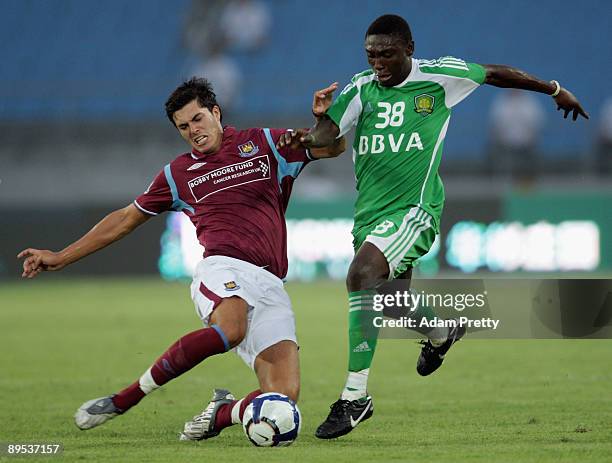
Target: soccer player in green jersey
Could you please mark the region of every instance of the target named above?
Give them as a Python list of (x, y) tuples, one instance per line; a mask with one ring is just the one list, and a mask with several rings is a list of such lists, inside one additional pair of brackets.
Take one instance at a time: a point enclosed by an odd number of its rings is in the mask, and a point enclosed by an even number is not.
[[(564, 118), (571, 112), (575, 121), (579, 115), (589, 118), (575, 96), (556, 81), (543, 81), (520, 70), (503, 65), (479, 65), (453, 57), (425, 60), (413, 58), (414, 44), (409, 26), (402, 17), (384, 14), (371, 24), (365, 35), (365, 49), (370, 69), (355, 75), (335, 101), (330, 103), (336, 84), (315, 93), (312, 111), (318, 120), (311, 132), (299, 139), (307, 147), (323, 147), (356, 126), (353, 152), (358, 194), (356, 202), (353, 233), (355, 254), (347, 278), (349, 297), (349, 374), (340, 399), (332, 405), (329, 415), (316, 431), (316, 436), (325, 439), (344, 435), (373, 414), (372, 400), (367, 391), (368, 374), (376, 346), (378, 332), (370, 328), (373, 291), (380, 281), (403, 278), (409, 281), (414, 262), (428, 252), (439, 230), (441, 214), (444, 202), (444, 190), (438, 171), (452, 108), (482, 84), (534, 91), (551, 95), (558, 108), (564, 110)], [(417, 363), (417, 372), (425, 377), (440, 366), (447, 351), (465, 332), (465, 328), (440, 327), (421, 332), (429, 338), (424, 344)], [(412, 316), (434, 318), (433, 310), (420, 306)]]

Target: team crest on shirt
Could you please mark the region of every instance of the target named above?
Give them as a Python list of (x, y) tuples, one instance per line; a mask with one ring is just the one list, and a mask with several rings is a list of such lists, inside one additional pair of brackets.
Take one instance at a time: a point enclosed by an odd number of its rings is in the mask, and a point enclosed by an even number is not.
[(240, 289), (240, 286), (235, 283), (237, 282), (233, 281), (229, 281), (229, 282), (224, 283), (225, 289), (228, 291), (232, 291)]
[(259, 151), (259, 147), (252, 142), (254, 141), (249, 140), (249, 141), (245, 143), (238, 146), (239, 152), (239, 156), (244, 157), (249, 157), (254, 155), (258, 153)]
[(435, 97), (431, 95), (427, 94), (421, 94), (414, 97), (415, 111), (420, 114), (424, 117), (427, 116), (433, 112), (435, 104)]

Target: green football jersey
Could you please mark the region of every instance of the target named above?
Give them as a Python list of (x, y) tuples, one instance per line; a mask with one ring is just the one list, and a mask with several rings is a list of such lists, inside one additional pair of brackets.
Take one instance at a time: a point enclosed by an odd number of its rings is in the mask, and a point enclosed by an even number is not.
[(385, 215), (414, 206), (419, 206), (433, 216), (435, 232), (439, 232), (439, 222), (444, 200), (444, 188), (438, 172), (444, 141), (450, 118), (451, 108), (466, 97), (485, 80), (486, 71), (482, 66), (451, 57), (444, 57), (434, 60), (412, 59), (412, 69), (405, 81), (393, 87), (382, 87), (371, 69), (354, 76), (326, 113), (340, 127), (340, 136), (356, 125), (353, 153), (358, 194), (356, 203), (354, 232), (364, 227), (375, 225)]

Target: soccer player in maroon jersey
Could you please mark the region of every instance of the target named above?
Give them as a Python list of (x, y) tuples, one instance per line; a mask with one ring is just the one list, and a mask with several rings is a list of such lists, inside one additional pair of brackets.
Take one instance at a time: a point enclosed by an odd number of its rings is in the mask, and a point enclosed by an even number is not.
[[(167, 116), (191, 148), (190, 152), (180, 155), (161, 170), (147, 190), (128, 206), (110, 213), (82, 237), (59, 252), (27, 248), (17, 256), (24, 259), (22, 277), (33, 278), (43, 271), (56, 271), (122, 238), (153, 216), (168, 210), (181, 211), (189, 217), (196, 228), (198, 239), (205, 249), (204, 257), (197, 267), (190, 290), (197, 311), (205, 326), (182, 337), (166, 350), (138, 380), (118, 393), (85, 402), (75, 413), (76, 426), (84, 430), (98, 426), (133, 407), (147, 394), (189, 370), (208, 357), (233, 350), (256, 372), (260, 388), (238, 401), (227, 390), (216, 389), (211, 401), (201, 414), (186, 423), (181, 436), (182, 440), (200, 440), (216, 436), (225, 427), (241, 422), (243, 412), (250, 401), (262, 392), (280, 392), (297, 401), (300, 387), (298, 353), (293, 311), (282, 281), (287, 272), (286, 227), (284, 216), (293, 182), (307, 163), (316, 158), (334, 157), (345, 151), (343, 138), (328, 147), (308, 151), (300, 146), (299, 139), (286, 130), (261, 128), (241, 130), (221, 124), (222, 114), (211, 86), (205, 79), (194, 78), (180, 85), (170, 96), (165, 105)], [(275, 146), (282, 139), (286, 144), (280, 149)]]

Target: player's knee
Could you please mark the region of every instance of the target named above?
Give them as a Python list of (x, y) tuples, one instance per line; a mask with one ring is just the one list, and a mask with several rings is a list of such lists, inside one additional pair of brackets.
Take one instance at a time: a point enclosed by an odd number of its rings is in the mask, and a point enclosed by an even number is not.
[(267, 390), (262, 392), (275, 392), (283, 394), (287, 396), (294, 401), (297, 402), (299, 398), (300, 388), (299, 381), (290, 381), (270, 382), (268, 383), (266, 388)]
[(358, 291), (364, 289), (366, 289), (370, 280), (368, 273), (368, 268), (363, 266), (357, 265), (354, 263), (351, 265), (347, 274), (346, 283), (347, 289), (350, 291)]
[(221, 329), (229, 344), (232, 348), (240, 344), (246, 335), (247, 327), (247, 305), (245, 301), (237, 297), (225, 298), (211, 315), (210, 322), (216, 325)]
[(246, 335), (247, 325), (246, 317), (233, 317), (229, 318), (224, 318), (217, 323), (217, 324), (225, 336), (230, 347), (231, 348), (235, 347), (240, 344)]
[(235, 347), (241, 343), (244, 338), (246, 334), (246, 323), (239, 323), (235, 324), (225, 324), (225, 326), (220, 326), (223, 331), (231, 348)]
[(283, 393), (294, 401), (297, 402), (299, 398), (300, 388), (299, 384), (294, 384), (287, 387), (285, 392), (283, 392)]
[(346, 281), (347, 289), (350, 291), (356, 291), (368, 289), (373, 289), (380, 280), (386, 279), (386, 270), (375, 264), (368, 262), (358, 260), (354, 260), (350, 266)]

